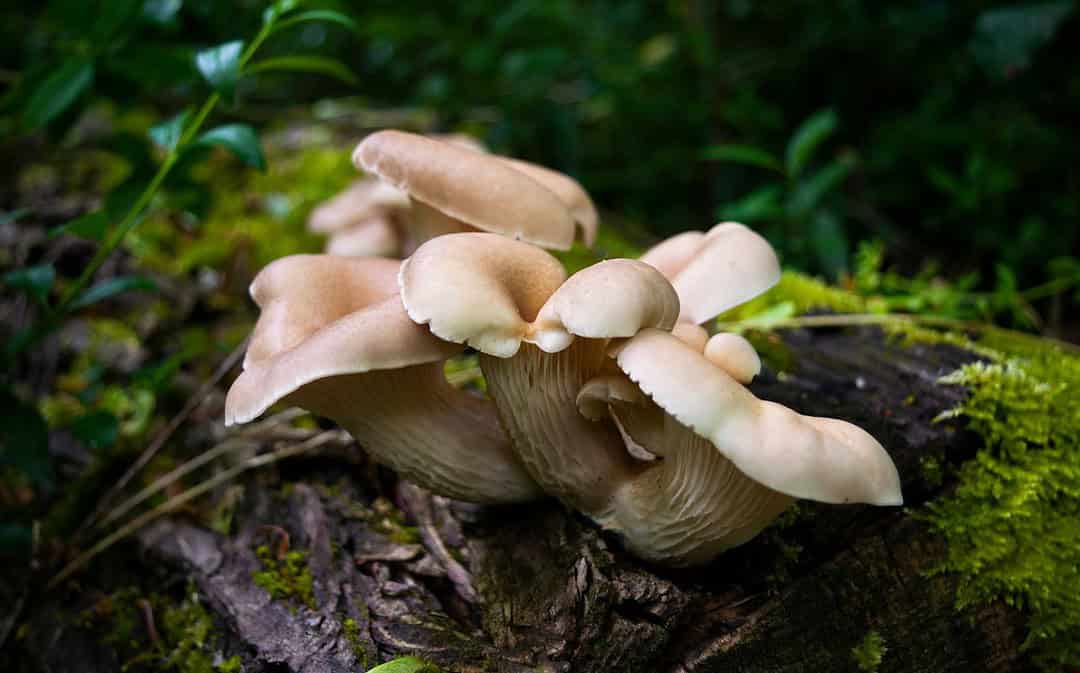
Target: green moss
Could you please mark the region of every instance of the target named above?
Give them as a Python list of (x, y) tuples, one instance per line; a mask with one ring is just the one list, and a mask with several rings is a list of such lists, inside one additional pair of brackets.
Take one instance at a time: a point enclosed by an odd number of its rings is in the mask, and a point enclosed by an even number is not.
[(321, 238), (307, 232), (305, 222), (312, 208), (335, 194), (359, 176), (351, 163), (349, 152), (329, 143), (289, 154), (282, 152), (268, 156), (269, 169), (265, 174), (241, 169), (231, 160), (212, 160), (199, 167), (195, 180), (213, 189), (214, 199), (204, 217), (196, 219), (189, 215), (185, 204), (177, 203), (154, 213), (125, 240), (125, 245), (144, 265), (167, 273), (182, 274), (201, 266), (228, 270), (238, 260), (253, 272), (279, 257), (302, 252), (318, 252), (322, 246)]
[[(901, 343), (944, 343), (978, 354), (984, 361), (965, 366), (941, 379), (944, 385), (963, 385), (970, 394), (964, 403), (939, 418), (961, 417), (984, 439), (984, 448), (956, 470), (957, 487), (917, 514), (947, 541), (946, 559), (934, 572), (954, 574), (959, 579), (958, 610), (999, 600), (1026, 612), (1030, 629), (1024, 647), (1048, 671), (1080, 665), (1080, 513), (1080, 350), (1035, 336), (990, 326), (972, 326), (971, 332), (929, 328), (900, 316), (881, 326)], [(897, 306), (894, 298), (833, 288), (798, 273), (785, 272), (779, 284), (765, 295), (719, 318), (727, 323), (761, 317), (786, 318), (819, 308), (839, 312), (883, 313)], [(923, 479), (932, 485), (941, 483), (945, 475), (940, 456), (927, 456), (920, 464)], [(871, 283), (863, 279), (855, 284), (860, 291), (884, 292), (886, 283)], [(929, 281), (920, 293), (928, 294), (935, 288)]]
[(368, 653), (363, 643), (360, 638), (359, 626), (355, 620), (351, 617), (343, 620), (342, 625), (343, 634), (346, 640), (349, 644), (356, 660), (365, 671), (368, 666)]
[[(81, 614), (78, 621), (83, 627), (103, 629), (102, 641), (111, 647), (122, 662), (124, 671), (165, 671), (173, 673), (235, 673), (241, 669), (240, 657), (235, 656), (216, 665), (212, 662), (221, 657), (214, 643), (214, 623), (211, 615), (202, 604), (194, 587), (190, 584), (179, 602), (158, 594), (144, 594), (136, 588), (126, 588), (109, 595)], [(157, 633), (157, 640), (152, 639), (143, 610), (148, 607)]]
[(859, 669), (865, 673), (876, 673), (888, 649), (885, 644), (884, 638), (876, 631), (870, 630), (862, 641), (852, 649), (851, 654)]
[[(968, 400), (942, 417), (962, 417), (984, 438), (986, 447), (960, 468), (955, 492), (930, 504), (923, 517), (948, 541), (947, 560), (935, 571), (953, 573), (961, 579), (957, 602), (959, 609), (999, 599), (1029, 614), (1029, 633), (1024, 645), (1046, 669), (1080, 665), (1080, 427), (1080, 358), (1047, 343), (1036, 349), (1026, 344), (1007, 344), (995, 336), (994, 346), (1009, 345), (1009, 351), (996, 350), (994, 361), (972, 363), (941, 379), (944, 384), (965, 386), (970, 392)], [(987, 350), (984, 339), (977, 345)]]
[(264, 589), (275, 599), (294, 599), (314, 611), (317, 607), (313, 587), (313, 578), (307, 563), (307, 552), (302, 550), (288, 550), (280, 561), (268, 545), (261, 545), (256, 548), (256, 554), (263, 569), (253, 573), (252, 578), (256, 585)]

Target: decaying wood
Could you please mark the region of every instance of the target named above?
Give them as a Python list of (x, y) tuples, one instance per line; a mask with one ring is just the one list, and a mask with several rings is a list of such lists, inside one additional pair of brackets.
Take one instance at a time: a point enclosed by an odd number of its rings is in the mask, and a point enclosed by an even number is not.
[[(165, 571), (193, 579), (217, 619), (229, 653), (241, 653), (246, 671), (352, 672), (399, 655), (419, 655), (448, 671), (805, 672), (858, 670), (852, 651), (872, 630), (881, 635), (887, 648), (879, 672), (1027, 671), (1020, 653), (1022, 617), (997, 605), (966, 616), (955, 612), (955, 579), (927, 574), (943, 557), (943, 543), (907, 512), (893, 508), (837, 507), (800, 502), (798, 516), (702, 569), (675, 571), (647, 566), (621, 551), (618, 540), (552, 502), (484, 509), (432, 496), (410, 485), (381, 483), (401, 513), (376, 499), (378, 487), (354, 468), (325, 459), (300, 461), (249, 478), (228, 537), (180, 519), (163, 520), (139, 535), (149, 565), (163, 562)], [(778, 377), (772, 367), (752, 387), (756, 393), (806, 413), (842, 417), (866, 427), (888, 447), (901, 472), (909, 512), (949, 487), (926, 484), (919, 463), (928, 455), (954, 463), (973, 455), (979, 440), (958, 426), (931, 421), (940, 411), (953, 407), (965, 394), (961, 388), (938, 385), (936, 379), (974, 356), (946, 345), (901, 347), (871, 329), (830, 332), (787, 332), (776, 338), (769, 359), (786, 373)], [(284, 527), (293, 547), (306, 550), (318, 607), (313, 610), (290, 599), (274, 600), (251, 579), (260, 566), (254, 551), (269, 525)], [(58, 670), (57, 646), (88, 652), (78, 670), (109, 670), (107, 660), (76, 629), (55, 627), (37, 658), (41, 669)], [(343, 626), (347, 618), (359, 627), (350, 635)], [(401, 534), (402, 512), (410, 534)]]

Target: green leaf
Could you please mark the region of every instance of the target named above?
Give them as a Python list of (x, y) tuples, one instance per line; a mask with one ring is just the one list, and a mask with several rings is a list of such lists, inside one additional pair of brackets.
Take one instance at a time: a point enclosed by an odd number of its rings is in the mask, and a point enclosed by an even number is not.
[(356, 21), (347, 15), (333, 10), (316, 9), (303, 12), (289, 17), (277, 23), (272, 32), (276, 33), (287, 28), (301, 23), (318, 21), (336, 23), (355, 33), (359, 34), (360, 30)]
[(760, 148), (748, 145), (736, 144), (712, 146), (706, 149), (702, 155), (704, 159), (730, 162), (754, 166), (771, 170), (782, 171), (779, 160), (769, 152)]
[(30, 209), (24, 208), (19, 208), (9, 211), (0, 213), (0, 226), (16, 222), (23, 217), (31, 212)]
[(95, 411), (84, 415), (72, 422), (68, 429), (75, 437), (92, 449), (106, 448), (114, 444), (119, 434), (119, 421), (114, 415), (106, 411)]
[(195, 55), (195, 63), (198, 70), (205, 80), (224, 98), (231, 101), (235, 90), (235, 86), (240, 74), (240, 60), (244, 46), (243, 41), (233, 41), (200, 51)]
[(263, 13), (263, 21), (265, 25), (272, 24), (283, 15), (299, 7), (301, 3), (300, 0), (275, 0)]
[(100, 241), (104, 239), (109, 225), (109, 218), (104, 211), (100, 210), (85, 214), (64, 224), (53, 228), (49, 233), (49, 237), (56, 237), (64, 234), (68, 234), (95, 241)]
[(776, 219), (782, 215), (783, 211), (780, 205), (781, 189), (778, 185), (771, 185), (756, 190), (736, 201), (719, 208), (717, 215), (721, 220), (733, 220), (747, 222), (757, 222)]
[(437, 673), (438, 669), (433, 665), (414, 657), (404, 657), (387, 662), (369, 670), (367, 673)]
[(296, 55), (266, 59), (246, 67), (246, 72), (258, 72), (281, 71), (304, 72), (324, 74), (337, 78), (347, 84), (355, 85), (358, 81), (356, 77), (344, 64), (331, 59), (315, 56)]
[(44, 419), (36, 407), (21, 400), (10, 389), (0, 388), (0, 465), (8, 465), (22, 472), (36, 485), (47, 487), (51, 485), (53, 480), (53, 472), (51, 460), (48, 450), (48, 428)]
[(195, 145), (200, 146), (212, 146), (217, 145), (225, 147), (232, 152), (244, 163), (260, 170), (265, 170), (266, 165), (257, 134), (252, 127), (244, 124), (229, 124), (206, 131), (196, 140)]
[(80, 309), (121, 293), (136, 290), (157, 290), (156, 284), (149, 278), (137, 276), (118, 276), (100, 282), (83, 292), (70, 306), (70, 310)]
[(848, 269), (849, 241), (840, 219), (830, 212), (824, 210), (817, 213), (810, 223), (810, 238), (812, 247), (819, 263), (829, 278), (835, 279)]
[(112, 39), (126, 27), (131, 26), (141, 10), (144, 0), (109, 0), (98, 4), (97, 18), (92, 28), (90, 38), (97, 44), (105, 44), (108, 40)]
[(87, 58), (80, 57), (68, 60), (38, 85), (30, 96), (23, 113), (23, 122), (26, 127), (32, 129), (47, 124), (64, 112), (90, 87), (94, 77), (94, 63)]
[(185, 109), (170, 119), (151, 128), (148, 133), (152, 141), (160, 147), (168, 151), (174, 150), (182, 137), (185, 128), (190, 114), (190, 110)]
[(850, 155), (843, 155), (832, 162), (811, 176), (799, 183), (788, 204), (788, 211), (796, 217), (802, 217), (810, 213), (828, 193), (832, 191), (844, 181), (855, 166), (855, 158)]
[(12, 288), (24, 291), (44, 305), (55, 280), (55, 270), (51, 264), (43, 264), (38, 266), (27, 267), (8, 272), (2, 277), (5, 284)]
[(1061, 25), (1076, 6), (1073, 0), (1022, 4), (996, 8), (985, 11), (978, 16), (969, 48), (976, 62), (989, 74), (996, 77), (1008, 77), (1030, 66), (1034, 53), (1053, 38)]
[(787, 172), (790, 177), (797, 177), (808, 163), (817, 147), (829, 137), (835, 130), (838, 124), (838, 117), (832, 109), (824, 109), (814, 114), (801, 124), (792, 137), (786, 149), (785, 164)]

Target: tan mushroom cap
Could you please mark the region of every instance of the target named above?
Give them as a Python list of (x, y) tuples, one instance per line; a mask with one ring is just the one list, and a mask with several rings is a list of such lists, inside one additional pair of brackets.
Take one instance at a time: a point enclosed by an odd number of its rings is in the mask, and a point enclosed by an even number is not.
[(563, 202), (580, 228), (582, 241), (586, 247), (592, 247), (595, 242), (599, 218), (593, 201), (581, 185), (575, 180), (564, 174), (534, 163), (508, 157), (497, 157), (513, 168), (525, 174), (550, 190)]
[(640, 259), (661, 271), (671, 282), (678, 294), (682, 305), (681, 320), (700, 324), (760, 294), (778, 282), (780, 277), (780, 267), (774, 251), (766, 240), (743, 225), (732, 222), (717, 224), (708, 233), (688, 232), (675, 236), (646, 251)]
[(657, 404), (678, 421), (709, 441), (743, 473), (769, 488), (791, 496), (831, 503), (863, 502), (878, 505), (902, 505), (899, 475), (889, 455), (871, 435), (853, 424), (835, 419), (803, 416), (779, 404), (760, 400), (725, 372), (671, 334), (649, 328), (623, 344), (616, 357), (617, 365)]
[(598, 339), (630, 337), (645, 325), (670, 330), (678, 314), (678, 298), (665, 278), (648, 264), (626, 259), (610, 260), (585, 268), (567, 280), (562, 266), (554, 257), (535, 247), (492, 234), (466, 233), (441, 236), (424, 244), (403, 264), (400, 275), (401, 297), (412, 320), (429, 326), (433, 334), (448, 341), (466, 343), (484, 353), (498, 357), (512, 357), (524, 342), (534, 344), (548, 353), (565, 350), (576, 336)]
[(308, 219), (308, 230), (318, 233), (332, 233), (350, 229), (374, 217), (386, 217), (391, 213), (409, 208), (408, 194), (380, 180), (372, 178), (362, 178), (355, 181), (346, 189), (313, 210)]
[(246, 353), (244, 367), (292, 348), (319, 329), (339, 318), (397, 294), (396, 278), (401, 262), (394, 260), (372, 258), (360, 260), (322, 255), (296, 255), (277, 260), (266, 267), (256, 276), (249, 290), (252, 298), (262, 311)]
[(396, 288), (399, 262), (373, 258), (343, 258), (328, 256), (304, 256), (276, 261), (255, 279), (252, 295), (264, 309), (256, 326), (243, 372), (230, 388), (226, 400), (226, 424), (250, 421), (277, 401), (287, 401), (334, 420), (351, 433), (375, 459), (434, 492), (474, 502), (518, 502), (538, 497), (539, 489), (515, 456), (491, 401), (449, 386), (443, 373), (443, 360), (462, 351), (462, 346), (441, 340), (408, 318)]
[(501, 357), (511, 357), (530, 334), (532, 321), (544, 303), (566, 278), (564, 269), (556, 259), (539, 248), (495, 234), (481, 233), (460, 233), (441, 236), (427, 242), (402, 264), (399, 279), (402, 299), (410, 317), (417, 323), (427, 325), (433, 334), (447, 341), (468, 344), (482, 352)]
[[(243, 423), (254, 419), (275, 403), (310, 383), (326, 378), (442, 361), (460, 352), (461, 346), (437, 339), (426, 330), (412, 322), (405, 313), (397, 296), (392, 296), (377, 303), (348, 314), (323, 326), (296, 345), (278, 350), (270, 358), (264, 357), (248, 363), (244, 371), (229, 390), (226, 402), (226, 424)], [(264, 334), (273, 328), (262, 328)]]
[(328, 240), (325, 250), (326, 254), (350, 257), (396, 257), (402, 248), (402, 241), (396, 225), (391, 218), (383, 215), (376, 215), (347, 229), (333, 233)]
[(372, 134), (359, 144), (353, 155), (353, 161), (361, 169), (374, 174), (410, 195), (414, 200), (422, 202), (452, 218), (476, 228), (547, 247), (562, 250), (570, 249), (574, 239), (575, 220), (563, 201), (549, 189), (524, 173), (493, 157), (449, 143), (399, 131), (387, 130)]

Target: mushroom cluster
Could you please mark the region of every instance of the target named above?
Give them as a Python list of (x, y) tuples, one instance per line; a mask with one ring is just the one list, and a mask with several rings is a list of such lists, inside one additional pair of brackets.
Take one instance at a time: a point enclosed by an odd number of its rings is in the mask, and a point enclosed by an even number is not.
[[(901, 504), (897, 469), (881, 445), (864, 430), (842, 420), (803, 416), (783, 406), (756, 398), (745, 386), (760, 370), (760, 361), (748, 341), (730, 333), (710, 336), (701, 324), (766, 290), (780, 277), (776, 256), (764, 238), (734, 222), (670, 238), (636, 260), (611, 258), (568, 276), (559, 261), (535, 244), (569, 245), (575, 226), (589, 232), (581, 204), (586, 203), (595, 227), (595, 211), (577, 183), (571, 191), (497, 157), (390, 130), (367, 138), (356, 150), (357, 163), (403, 191), (431, 217), (446, 218), (475, 229), (431, 237), (404, 261), (303, 255), (279, 260), (259, 273), (251, 292), (261, 310), (242, 374), (227, 395), (227, 422), (246, 422), (281, 399), (333, 419), (352, 433), (375, 459), (434, 492), (480, 503), (519, 502), (550, 495), (618, 534), (626, 548), (644, 559), (673, 566), (703, 563), (755, 536), (798, 497), (830, 503)], [(451, 388), (442, 373), (443, 362), (468, 347), (477, 350), (489, 396)]]

